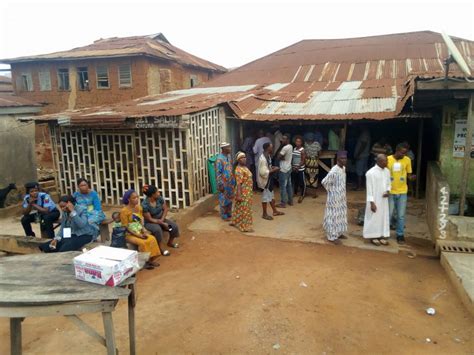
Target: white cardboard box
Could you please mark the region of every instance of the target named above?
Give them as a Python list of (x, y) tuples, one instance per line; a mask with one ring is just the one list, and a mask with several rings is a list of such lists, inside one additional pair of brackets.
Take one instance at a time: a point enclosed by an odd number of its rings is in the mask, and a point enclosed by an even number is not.
[(137, 251), (125, 249), (103, 246), (99, 246), (74, 258), (75, 275), (77, 279), (108, 286), (115, 286), (134, 274), (139, 270), (138, 257)]

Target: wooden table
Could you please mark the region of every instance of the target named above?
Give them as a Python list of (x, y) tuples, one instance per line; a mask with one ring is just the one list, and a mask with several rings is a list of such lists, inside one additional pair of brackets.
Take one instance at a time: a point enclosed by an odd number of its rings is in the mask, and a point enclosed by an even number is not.
[[(36, 254), (0, 258), (0, 317), (10, 317), (11, 354), (17, 355), (22, 353), (21, 334), (21, 323), (27, 317), (64, 316), (74, 323), (83, 331), (95, 339), (107, 348), (107, 355), (117, 354), (112, 314), (117, 304), (120, 299), (128, 299), (128, 306), (130, 353), (135, 355), (135, 319), (134, 315), (135, 301), (135, 286), (136, 278), (132, 277), (126, 280), (118, 287), (109, 287), (82, 281), (76, 280), (74, 274), (73, 258), (81, 252), (66, 252), (62, 253)], [(80, 318), (80, 314), (101, 312), (102, 316), (105, 334), (105, 338)], [(140, 255), (141, 268), (149, 255)]]
[[(329, 172), (333, 166), (334, 166), (336, 157), (337, 151), (331, 151), (328, 150), (324, 151), (320, 151), (318, 158), (318, 165), (322, 168), (327, 172)], [(323, 159), (328, 160), (330, 160), (330, 167), (323, 162), (322, 161)]]

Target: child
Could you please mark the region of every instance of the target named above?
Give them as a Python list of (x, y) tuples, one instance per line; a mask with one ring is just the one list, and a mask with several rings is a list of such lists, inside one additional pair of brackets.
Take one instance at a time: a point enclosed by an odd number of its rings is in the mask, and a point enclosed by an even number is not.
[(126, 236), (126, 227), (122, 226), (122, 224), (120, 218), (120, 212), (114, 212), (112, 215), (113, 222), (112, 224), (112, 228), (111, 247), (122, 248), (127, 248), (126, 243), (125, 234)]

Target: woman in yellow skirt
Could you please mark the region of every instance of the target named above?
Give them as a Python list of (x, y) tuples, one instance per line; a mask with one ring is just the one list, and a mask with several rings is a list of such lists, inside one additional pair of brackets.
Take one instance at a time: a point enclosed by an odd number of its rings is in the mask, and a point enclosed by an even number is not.
[(146, 266), (147, 269), (152, 269), (159, 266), (157, 259), (161, 254), (160, 249), (156, 240), (143, 226), (144, 220), (142, 207), (139, 202), (138, 194), (133, 190), (128, 190), (123, 196), (122, 201), (125, 205), (120, 212), (121, 225), (127, 228), (126, 239), (127, 242), (138, 246), (138, 252), (146, 252), (150, 253), (150, 259)]

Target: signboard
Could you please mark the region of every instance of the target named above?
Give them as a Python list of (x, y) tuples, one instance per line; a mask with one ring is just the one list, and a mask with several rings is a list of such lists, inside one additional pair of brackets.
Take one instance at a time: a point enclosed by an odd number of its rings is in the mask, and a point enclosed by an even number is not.
[[(464, 151), (466, 142), (467, 128), (467, 119), (459, 119), (455, 121), (454, 143), (453, 144), (453, 157), (460, 158), (464, 158)], [(474, 156), (474, 133), (471, 142), (472, 145), (470, 154), (472, 159)]]
[(151, 117), (132, 119), (127, 119), (127, 126), (138, 129), (145, 129), (168, 128), (188, 128), (189, 124), (189, 120), (185, 120), (186, 116), (163, 116), (161, 117)]

